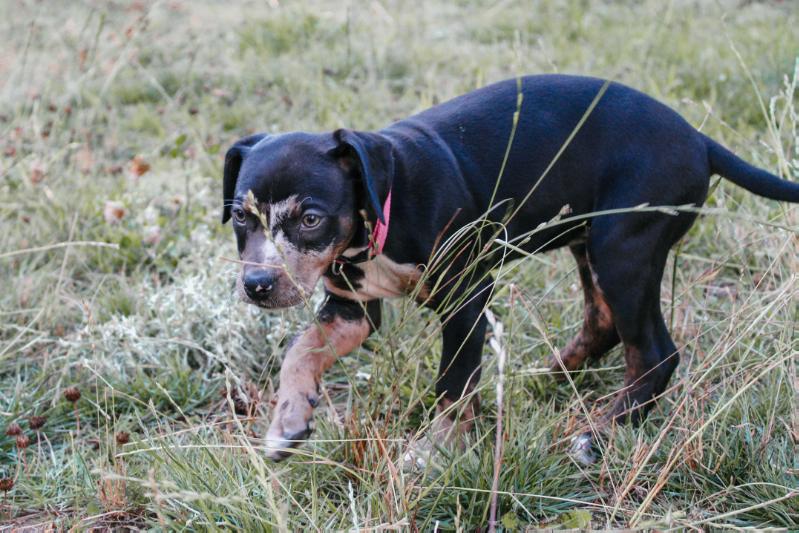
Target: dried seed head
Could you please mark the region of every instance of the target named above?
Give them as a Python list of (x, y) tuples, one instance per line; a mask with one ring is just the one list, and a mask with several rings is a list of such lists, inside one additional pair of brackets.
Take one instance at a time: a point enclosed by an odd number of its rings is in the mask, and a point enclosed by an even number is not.
[(0, 491), (7, 492), (13, 489), (14, 485), (14, 478), (10, 477), (0, 477)]
[(130, 436), (128, 432), (123, 431), (116, 433), (116, 440), (117, 444), (121, 446), (127, 444), (130, 440)]
[(66, 400), (70, 402), (75, 403), (81, 398), (81, 393), (78, 388), (73, 386), (68, 388), (64, 390), (64, 396)]
[(124, 205), (120, 202), (110, 200), (105, 203), (103, 214), (105, 220), (107, 224), (117, 224), (127, 215), (127, 211)]
[(46, 169), (41, 162), (36, 161), (31, 165), (29, 177), (30, 182), (34, 185), (41, 183), (45, 179), (46, 173)]
[(28, 447), (30, 443), (30, 440), (28, 436), (24, 434), (21, 434), (16, 436), (16, 445), (18, 449), (24, 449)]
[(235, 413), (241, 416), (250, 416), (250, 405), (246, 402), (242, 400), (238, 400), (234, 402), (234, 407)]
[(38, 430), (43, 427), (47, 420), (47, 416), (31, 416), (29, 419), (29, 427), (33, 430)]
[(151, 166), (141, 155), (137, 155), (131, 160), (129, 168), (130, 172), (133, 176), (137, 178), (148, 172), (150, 170)]
[(5, 433), (8, 436), (16, 436), (21, 434), (22, 433), (22, 429), (18, 423), (14, 422), (7, 426)]

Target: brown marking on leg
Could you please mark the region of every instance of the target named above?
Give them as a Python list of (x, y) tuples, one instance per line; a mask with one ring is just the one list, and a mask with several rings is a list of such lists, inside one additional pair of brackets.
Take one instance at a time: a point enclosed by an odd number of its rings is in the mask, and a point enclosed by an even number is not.
[(455, 406), (455, 402), (446, 398), (442, 398), (436, 407), (436, 416), (433, 421), (431, 433), (435, 442), (439, 443), (463, 445), (463, 441), (461, 437), (472, 429), (475, 420), (480, 412), (480, 402), (478, 394), (474, 394), (466, 401), (465, 405)]
[(654, 384), (657, 378), (658, 367), (647, 365), (642, 351), (634, 346), (625, 346), (625, 360), (626, 368), (624, 378), (624, 388), (620, 390), (609, 417), (610, 420), (620, 423), (628, 421), (634, 425), (638, 424), (653, 405)]
[(336, 316), (328, 323), (315, 324), (309, 327), (297, 340), (287, 352), (282, 365), (280, 375), (280, 387), (303, 388), (311, 388), (315, 389), (324, 371), (330, 368), (337, 358), (350, 352), (356, 348), (368, 337), (370, 330), (368, 322), (364, 319), (348, 321)]
[(336, 359), (354, 350), (368, 337), (371, 331), (368, 319), (347, 320), (335, 315), (330, 321), (312, 325), (296, 339), (287, 352), (281, 368), (279, 389), (277, 393), (279, 408), (274, 413), (267, 435), (268, 456), (277, 459), (285, 457), (286, 452), (279, 450), (298, 445), (294, 440), (302, 440), (309, 434), (313, 411), (318, 402), (318, 390), (323, 372), (332, 366)]
[(614, 324), (612, 312), (598, 283), (596, 275), (591, 268), (584, 243), (570, 247), (577, 262), (584, 298), (584, 320), (581, 330), (567, 345), (561, 352), (559, 361), (553, 355), (550, 367), (557, 377), (563, 378), (562, 370), (573, 371), (579, 369), (587, 359), (597, 359), (619, 342), (619, 337)]

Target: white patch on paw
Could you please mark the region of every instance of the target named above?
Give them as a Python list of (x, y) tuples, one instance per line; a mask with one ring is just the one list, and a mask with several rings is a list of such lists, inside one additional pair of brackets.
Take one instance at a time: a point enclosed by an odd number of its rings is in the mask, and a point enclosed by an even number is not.
[(570, 450), (570, 455), (578, 462), (586, 466), (594, 464), (596, 462), (597, 458), (593, 448), (593, 440), (591, 434), (582, 434), (572, 438)]
[(431, 441), (426, 437), (422, 437), (421, 439), (409, 442), (408, 448), (406, 452), (403, 456), (403, 470), (410, 471), (414, 469), (424, 470), (430, 461), (435, 450)]
[(289, 442), (282, 437), (282, 435), (277, 432), (269, 431), (266, 436), (265, 443), (265, 454), (270, 460), (279, 461), (287, 457), (290, 452), (288, 448), (291, 448), (293, 443)]
[(277, 461), (287, 458), (293, 453), (293, 448), (296, 448), (303, 443), (314, 429), (314, 427), (312, 419), (307, 425), (305, 429), (288, 433), (278, 424), (273, 423), (267, 433), (265, 440), (265, 455), (270, 459)]

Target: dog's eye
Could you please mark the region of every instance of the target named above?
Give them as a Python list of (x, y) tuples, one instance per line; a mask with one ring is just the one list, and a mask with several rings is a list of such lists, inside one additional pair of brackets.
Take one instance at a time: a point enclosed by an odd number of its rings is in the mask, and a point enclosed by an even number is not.
[(245, 212), (242, 208), (238, 207), (233, 210), (233, 216), (234, 218), (237, 223), (244, 223), (246, 218), (246, 216)]
[(302, 223), (303, 227), (307, 229), (311, 229), (316, 227), (321, 223), (321, 218), (319, 215), (312, 213), (306, 213), (302, 218)]

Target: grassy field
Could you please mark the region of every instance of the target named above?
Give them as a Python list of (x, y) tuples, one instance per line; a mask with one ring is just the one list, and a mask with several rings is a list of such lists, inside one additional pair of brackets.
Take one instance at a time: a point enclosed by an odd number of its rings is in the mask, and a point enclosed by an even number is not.
[[(793, 180), (799, 179), (798, 2), (617, 0), (293, 2), (84, 1), (50, 2), (1, 0), (0, 13), (0, 421), (0, 490), (0, 522), (11, 526), (287, 529), (365, 529), (472, 530), (487, 523), (494, 472), (496, 353), (486, 344), (482, 390), (484, 414), (465, 451), (442, 450), (422, 469), (402, 464), (408, 443), (425, 430), (433, 404), (432, 384), (440, 350), (438, 320), (407, 301), (386, 302), (382, 330), (328, 373), (313, 442), (287, 463), (271, 464), (260, 451), (282, 351), (311, 315), (311, 308), (268, 314), (238, 302), (233, 293), (235, 247), (230, 228), (220, 226), (222, 155), (233, 140), (252, 131), (371, 129), (487, 83), (523, 73), (568, 72), (610, 77), (650, 93), (749, 160)], [(569, 458), (569, 441), (588, 416), (599, 416), (623, 381), (619, 349), (566, 385), (541, 372), (554, 346), (563, 346), (581, 325), (582, 298), (572, 258), (564, 251), (527, 259), (504, 272), (490, 307), (504, 329), (497, 345), (506, 352), (503, 451), (497, 497), (503, 528), (623, 527), (708, 529), (770, 526), (799, 531), (799, 208), (764, 200), (715, 179), (708, 209), (670, 259), (661, 297), (675, 340), (685, 353), (671, 387), (641, 429), (618, 428), (599, 463), (585, 468)]]

